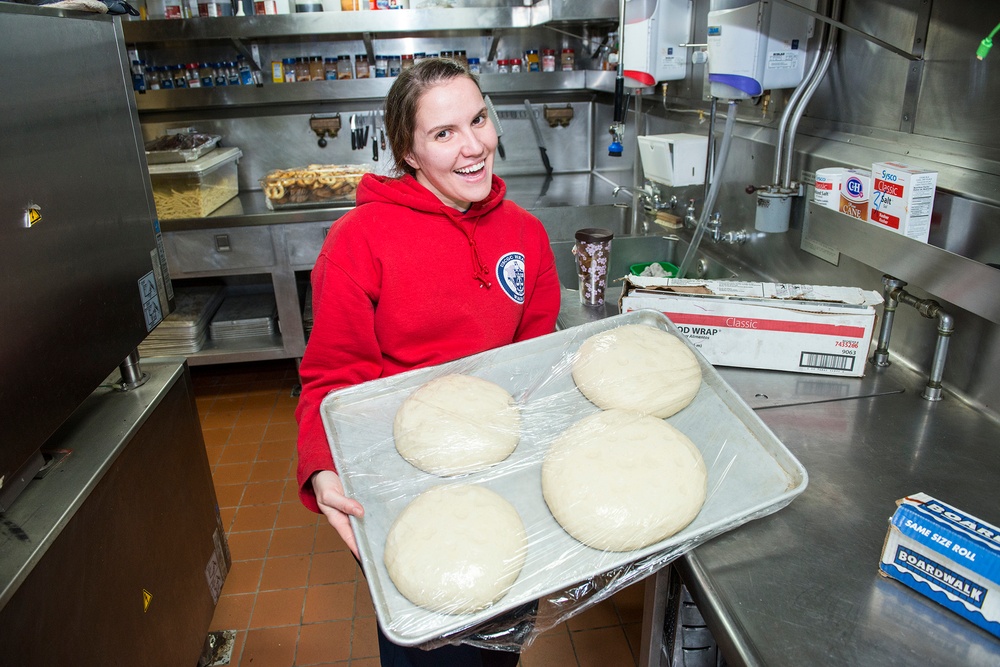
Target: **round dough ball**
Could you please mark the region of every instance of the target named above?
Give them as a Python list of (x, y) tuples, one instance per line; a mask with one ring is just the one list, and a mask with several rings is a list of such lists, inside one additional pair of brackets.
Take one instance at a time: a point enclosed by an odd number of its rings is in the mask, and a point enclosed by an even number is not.
[(391, 579), (401, 594), (416, 605), (438, 612), (453, 614), (473, 613), (492, 604), (504, 596), (517, 579), (525, 561), (527, 546), (526, 529), (516, 509), (506, 500), (491, 490), (475, 485), (433, 487), (416, 497), (395, 520), (386, 538), (384, 561)]
[(680, 411), (692, 401), (700, 388), (702, 375), (698, 360), (693, 352), (676, 336), (658, 328), (641, 324), (629, 324), (596, 334), (585, 340), (572, 364), (572, 376), (579, 390), (597, 406), (603, 409), (616, 408), (666, 418)]
[(520, 438), (521, 416), (513, 398), (505, 389), (487, 380), (467, 375), (453, 374), (434, 379), (420, 387), (402, 403), (395, 416), (393, 428), (396, 449), (403, 458), (423, 471), (440, 476), (450, 476), (483, 470), (507, 458), (515, 450)]
[(632, 551), (663, 540), (681, 530), (695, 518), (706, 499), (707, 471), (700, 452), (685, 435), (663, 420), (618, 410), (607, 410), (584, 418), (566, 430), (551, 446), (542, 466), (542, 487), (545, 500), (553, 516), (568, 533), (588, 546), (609, 551)]

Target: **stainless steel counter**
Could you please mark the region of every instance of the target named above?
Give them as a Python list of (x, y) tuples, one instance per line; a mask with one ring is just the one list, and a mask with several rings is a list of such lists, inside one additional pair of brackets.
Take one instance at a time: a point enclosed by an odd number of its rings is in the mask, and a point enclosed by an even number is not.
[[(1000, 665), (1000, 640), (900, 584), (877, 574), (880, 554), (896, 499), (918, 492), (927, 493), (994, 524), (1000, 524), (996, 492), (1000, 485), (1000, 423), (950, 394), (935, 404), (919, 397), (927, 378), (897, 363), (883, 370), (869, 366), (866, 378), (842, 378), (719, 367), (720, 373), (806, 467), (810, 478), (808, 489), (785, 509), (722, 535), (689, 553), (675, 563), (730, 665)], [(661, 664), (660, 634), (665, 586), (658, 576), (647, 582), (643, 666)], [(572, 326), (617, 313), (617, 288), (611, 288), (605, 310), (581, 307), (575, 290), (564, 289), (560, 326)]]

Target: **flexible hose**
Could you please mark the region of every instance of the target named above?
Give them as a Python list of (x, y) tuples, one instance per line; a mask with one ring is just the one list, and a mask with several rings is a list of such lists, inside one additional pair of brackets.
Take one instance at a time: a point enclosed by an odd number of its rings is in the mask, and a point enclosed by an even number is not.
[(713, 208), (723, 181), (722, 177), (728, 157), (737, 110), (737, 104), (736, 100), (730, 100), (726, 120), (719, 156), (715, 166), (714, 177), (703, 207), (694, 235), (681, 263), (678, 273), (678, 278), (684, 278), (689, 270), (708, 224), (710, 213)]

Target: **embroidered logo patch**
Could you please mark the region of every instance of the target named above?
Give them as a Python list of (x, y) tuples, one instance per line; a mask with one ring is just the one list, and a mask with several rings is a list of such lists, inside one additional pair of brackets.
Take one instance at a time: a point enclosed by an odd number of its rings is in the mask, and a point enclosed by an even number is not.
[(500, 258), (496, 267), (496, 276), (505, 293), (516, 303), (523, 304), (525, 295), (525, 270), (524, 255), (516, 252), (509, 252)]

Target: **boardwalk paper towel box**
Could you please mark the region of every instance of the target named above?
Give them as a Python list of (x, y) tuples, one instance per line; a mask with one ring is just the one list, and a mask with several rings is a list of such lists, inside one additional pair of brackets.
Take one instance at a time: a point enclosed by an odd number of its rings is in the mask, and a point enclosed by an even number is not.
[(638, 141), (644, 174), (647, 179), (671, 187), (704, 184), (708, 142), (707, 137), (684, 133), (670, 134), (639, 136)]
[(1000, 637), (1000, 529), (922, 492), (899, 500), (884, 543), (879, 568), (880, 574), (898, 581), (965, 618), (994, 635)]

